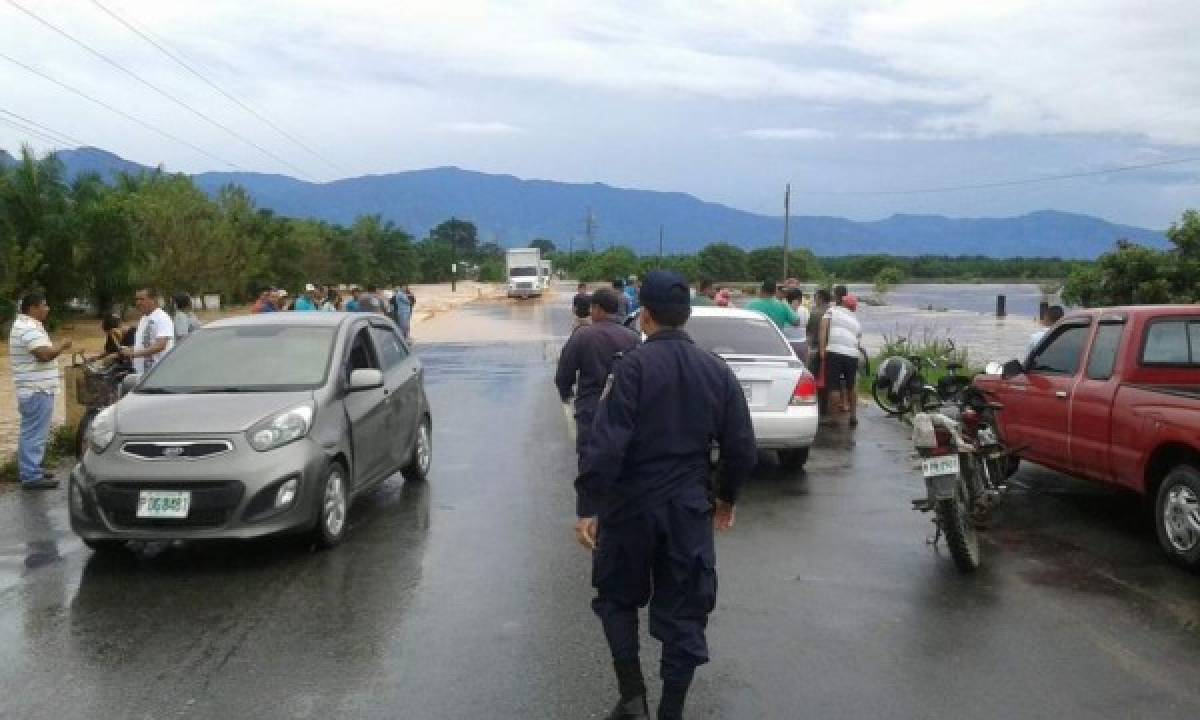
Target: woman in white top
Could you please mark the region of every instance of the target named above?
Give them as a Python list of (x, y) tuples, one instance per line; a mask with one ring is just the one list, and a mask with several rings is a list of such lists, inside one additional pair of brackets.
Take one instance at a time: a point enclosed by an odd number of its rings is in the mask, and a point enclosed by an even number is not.
[(819, 336), (821, 340), (820, 352), (826, 375), (826, 387), (829, 394), (831, 408), (840, 408), (843, 413), (849, 414), (849, 425), (857, 425), (856, 409), (857, 405), (856, 379), (860, 354), (861, 326), (855, 315), (857, 300), (855, 296), (847, 293), (843, 295), (836, 305), (829, 309), (822, 320)]
[(798, 319), (796, 325), (785, 326), (783, 330), (785, 337), (791, 345), (798, 358), (803, 362), (807, 364), (809, 353), (806, 330), (810, 317), (809, 310), (803, 304), (803, 292), (798, 288), (788, 288), (786, 295), (786, 300)]

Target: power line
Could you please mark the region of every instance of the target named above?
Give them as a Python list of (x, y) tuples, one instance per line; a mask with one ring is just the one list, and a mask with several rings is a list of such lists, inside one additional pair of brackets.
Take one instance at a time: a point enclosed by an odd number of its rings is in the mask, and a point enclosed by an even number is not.
[(214, 81), (187, 62), (177, 53), (168, 48), (144, 31), (97, 0), (92, 0), (94, 5), (157, 49), (177, 64), (232, 102), (264, 123), (297, 146), (305, 150), (332, 168), (342, 173), (346, 171), (301, 140), (291, 134), (244, 102), (221, 87)]
[(307, 173), (290, 162), (278, 156), (237, 132), (193, 107), (187, 103), (145, 79), (136, 73), (31, 11), (21, 5), (14, 0), (7, 0), (8, 4), (80, 47), (107, 64), (121, 71), (138, 82), (220, 130), (256, 149), (260, 152), (307, 178)]
[(19, 122), (4, 117), (0, 117), (0, 123), (7, 125), (21, 132), (38, 138), (52, 145), (59, 145), (63, 144), (60, 140), (55, 138), (32, 127), (27, 126)]
[(806, 190), (797, 192), (807, 195), (866, 196), (928, 194), (1009, 187), (1090, 177), (1175, 165), (1200, 162), (1200, 156), (1190, 156), (1145, 163), (1126, 165), (1087, 171), (1039, 176), (1030, 178), (957, 185), (907, 189), (857, 190), (842, 191), (836, 190)]
[(59, 138), (58, 142), (62, 144), (81, 146), (88, 145), (86, 143), (54, 129), (0, 107), (0, 112), (25, 124), (42, 131), (48, 134)]
[(238, 170), (245, 169), (233, 162), (220, 157), (203, 148), (128, 113), (60, 81), (53, 77), (33, 67), (0, 52), (0, 58), (18, 66), (74, 94), (102, 107), (166, 138), (188, 147), (209, 158)]

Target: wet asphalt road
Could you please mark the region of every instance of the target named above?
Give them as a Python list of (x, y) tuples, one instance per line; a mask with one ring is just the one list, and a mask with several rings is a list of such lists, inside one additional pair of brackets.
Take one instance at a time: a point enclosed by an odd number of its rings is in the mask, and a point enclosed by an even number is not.
[[(0, 489), (0, 718), (602, 718), (615, 691), (599, 626), (589, 610), (588, 557), (572, 540), (573, 456), (566, 422), (551, 382), (552, 364), (568, 323), (565, 302), (479, 306), (460, 311), (485, 322), (507, 341), (421, 345), (435, 421), (435, 468), (427, 485), (405, 483), (397, 476), (354, 506), (348, 540), (333, 552), (315, 553), (296, 543), (271, 542), (167, 548), (116, 561), (94, 556), (68, 531), (63, 493), (32, 495)], [(737, 530), (718, 539), (720, 598), (709, 629), (714, 661), (700, 671), (688, 710), (692, 718), (1178, 718), (1200, 712), (1200, 579), (1166, 565), (1134, 502), (1027, 466), (987, 536), (985, 567), (973, 577), (960, 576), (947, 557), (924, 544), (932, 525), (908, 506), (921, 489), (903, 429), (868, 411), (856, 432), (832, 430), (821, 437), (806, 473), (787, 473), (767, 463), (743, 494)], [(646, 643), (647, 674), (654, 674), (658, 645)]]

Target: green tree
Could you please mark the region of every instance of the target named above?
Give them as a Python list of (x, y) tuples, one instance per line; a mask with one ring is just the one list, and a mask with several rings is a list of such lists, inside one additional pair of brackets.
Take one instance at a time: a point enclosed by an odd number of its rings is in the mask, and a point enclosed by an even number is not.
[(548, 239), (539, 237), (530, 242), (529, 247), (534, 248), (539, 248), (541, 251), (544, 258), (548, 256), (556, 251), (556, 246), (554, 242)]
[[(430, 238), (436, 241), (443, 242), (453, 247), (458, 257), (463, 258), (470, 258), (474, 256), (478, 247), (478, 239), (477, 228), (472, 222), (452, 218), (436, 226), (430, 233)], [(449, 273), (449, 265), (446, 272)]]
[(3, 195), (0, 199), (0, 215), (4, 216), (8, 234), (4, 259), (6, 296), (11, 297), (16, 292), (37, 288), (42, 289), (52, 305), (60, 305), (73, 296), (78, 283), (75, 244), (69, 216), (68, 189), (63, 180), (63, 166), (53, 154), (39, 158), (30, 146), (24, 145), (17, 163), (3, 172), (6, 177)]
[(748, 278), (747, 253), (742, 249), (727, 243), (715, 243), (707, 246), (698, 253), (697, 260), (700, 273), (717, 281), (740, 281)]
[(640, 270), (639, 259), (629, 248), (617, 247), (591, 257), (585, 265), (580, 268), (577, 274), (578, 279), (590, 282), (609, 281), (637, 274)]
[(876, 275), (873, 282), (873, 289), (876, 296), (881, 300), (891, 291), (894, 286), (900, 284), (904, 280), (903, 272), (898, 268), (894, 266), (890, 266), (881, 269)]
[[(747, 264), (748, 278), (761, 282), (767, 280), (783, 281), (783, 259), (784, 255), (782, 245), (773, 247), (760, 248), (750, 252), (747, 256)], [(787, 275), (805, 281), (813, 275), (816, 259), (808, 249), (789, 250)]]

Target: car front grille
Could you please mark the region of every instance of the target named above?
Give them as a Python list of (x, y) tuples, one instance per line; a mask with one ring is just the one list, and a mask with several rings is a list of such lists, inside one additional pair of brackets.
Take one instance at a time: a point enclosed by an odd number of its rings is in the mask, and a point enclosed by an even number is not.
[(226, 440), (205, 440), (203, 441), (136, 441), (126, 442), (122, 447), (122, 453), (138, 458), (148, 460), (185, 460), (205, 458), (225, 453), (232, 449), (232, 444)]
[[(243, 483), (236, 481), (181, 482), (142, 483), (104, 482), (95, 486), (95, 494), (99, 507), (114, 526), (129, 528), (172, 527), (189, 528), (211, 528), (225, 525), (240, 502), (244, 493)], [(167, 491), (190, 491), (191, 500), (188, 517), (175, 519), (153, 518), (137, 518), (139, 494), (144, 490)]]

